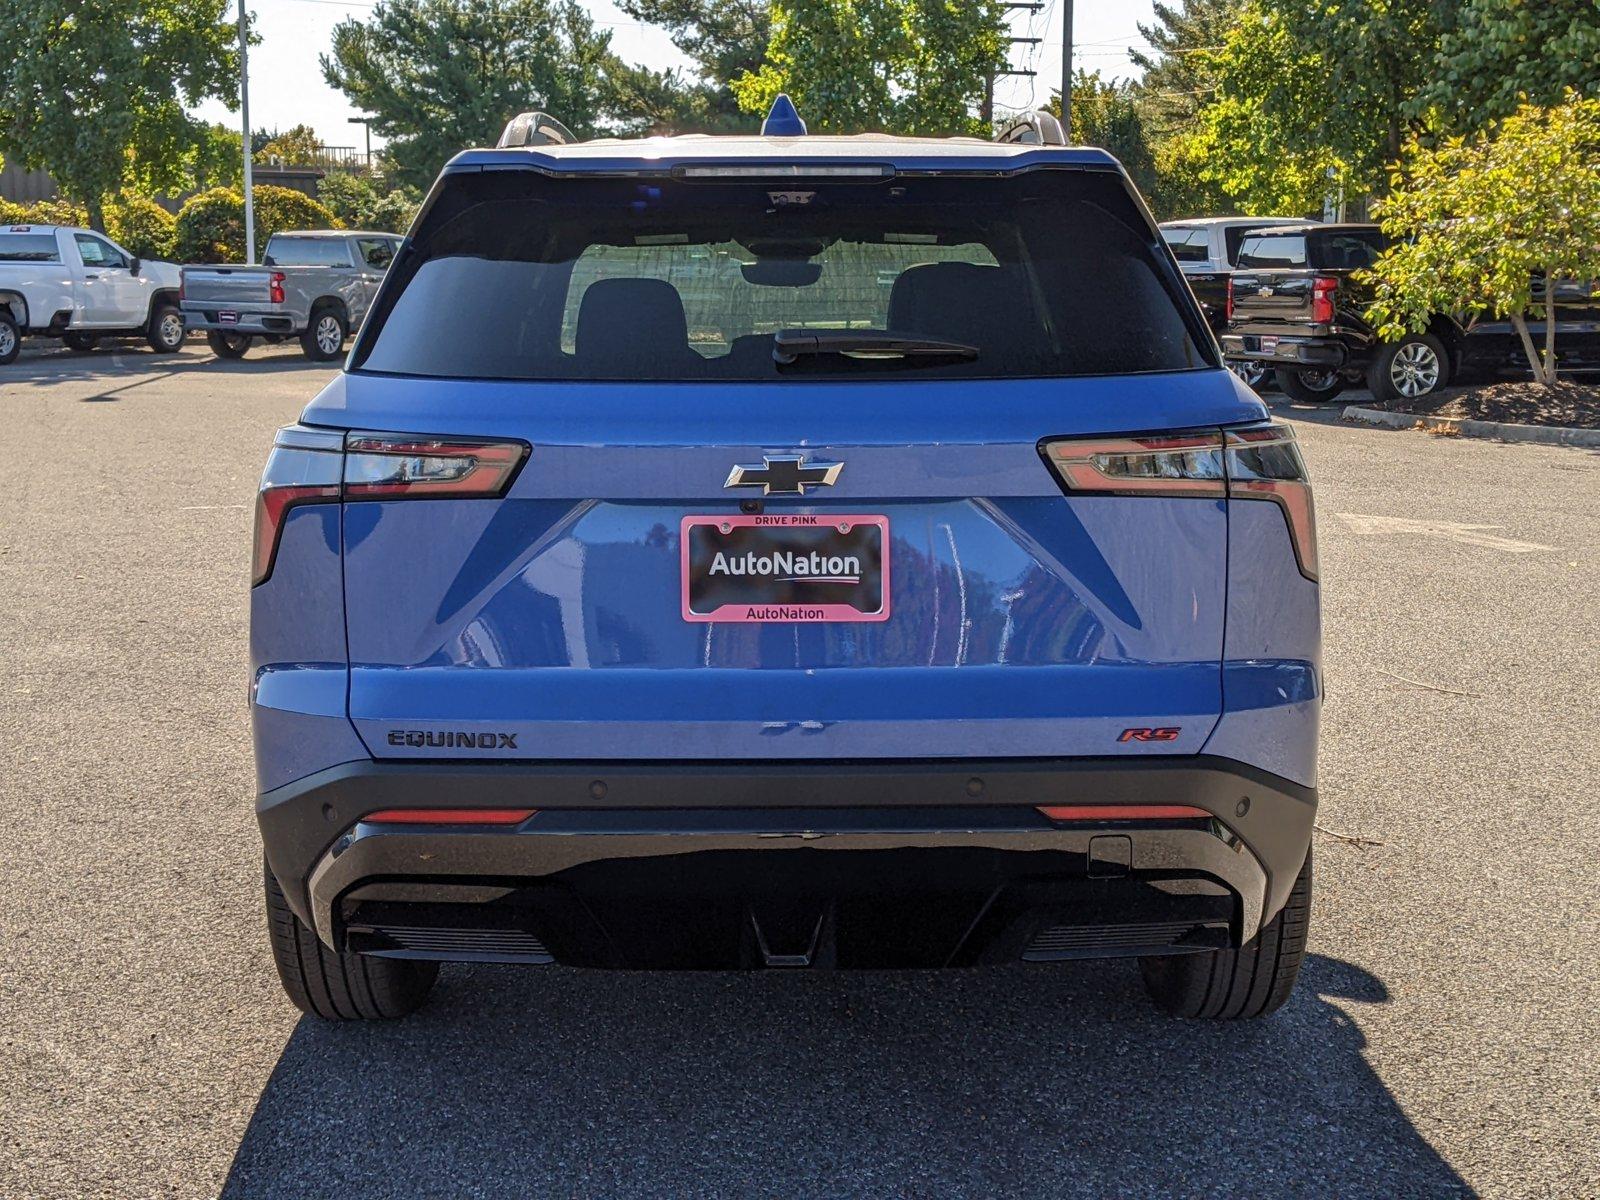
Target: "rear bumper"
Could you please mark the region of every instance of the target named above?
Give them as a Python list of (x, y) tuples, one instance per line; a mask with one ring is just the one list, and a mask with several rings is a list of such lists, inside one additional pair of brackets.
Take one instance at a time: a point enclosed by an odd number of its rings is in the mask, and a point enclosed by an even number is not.
[[(184, 301), (180, 306), (189, 331), (237, 333), (253, 336), (293, 334), (296, 330), (296, 323), (292, 314), (280, 311), (262, 311), (245, 308), (229, 308), (225, 305), (207, 302)], [(223, 311), (236, 313), (237, 320), (224, 322), (219, 318)]]
[[(871, 763), (345, 764), (260, 795), (258, 813), (269, 862), (296, 912), (332, 946), (406, 957), (565, 962), (592, 966), (883, 965), (932, 966), (994, 960), (1179, 952), (1240, 943), (1280, 909), (1307, 852), (1316, 792), (1227, 759), (1190, 759)], [(521, 825), (491, 828), (366, 822), (362, 817), (381, 808), (523, 807), (539, 811)], [(1192, 805), (1208, 817), (1051, 821), (1037, 805)]]
[(1281, 365), (1298, 365), (1341, 369), (1350, 364), (1350, 349), (1338, 339), (1269, 335), (1278, 337), (1273, 350), (1262, 350), (1261, 335), (1228, 333), (1222, 336), (1221, 341), (1226, 359), (1257, 361)]

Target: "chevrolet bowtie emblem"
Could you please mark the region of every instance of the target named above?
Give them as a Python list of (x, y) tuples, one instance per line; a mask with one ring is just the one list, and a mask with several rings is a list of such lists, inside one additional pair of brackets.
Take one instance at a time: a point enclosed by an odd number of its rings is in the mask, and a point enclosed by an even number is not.
[(803, 495), (807, 487), (834, 485), (844, 465), (838, 462), (808, 462), (800, 455), (764, 456), (762, 465), (734, 465), (724, 484), (724, 488), (747, 487), (762, 487), (764, 495)]

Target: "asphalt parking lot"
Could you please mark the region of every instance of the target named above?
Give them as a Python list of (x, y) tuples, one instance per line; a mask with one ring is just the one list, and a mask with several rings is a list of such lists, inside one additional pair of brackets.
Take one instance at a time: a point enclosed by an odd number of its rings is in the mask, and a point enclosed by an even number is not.
[(9, 1196), (1110, 1196), (1583, 1196), (1600, 1191), (1600, 868), (1600, 636), (1600, 452), (1344, 427), (1329, 413), (1294, 409), (1319, 491), (1328, 676), (1311, 955), (1294, 1000), (1273, 1019), (1244, 1027), (1177, 1023), (1148, 1008), (1132, 962), (947, 974), (657, 975), (448, 967), (428, 1008), (404, 1024), (352, 1029), (301, 1019), (281, 995), (265, 944), (247, 723), (246, 581), (252, 494), (270, 437), (332, 373), (283, 348), (224, 364), (194, 342), (173, 359), (130, 347), (83, 356), (30, 349), (0, 376), (0, 1191)]

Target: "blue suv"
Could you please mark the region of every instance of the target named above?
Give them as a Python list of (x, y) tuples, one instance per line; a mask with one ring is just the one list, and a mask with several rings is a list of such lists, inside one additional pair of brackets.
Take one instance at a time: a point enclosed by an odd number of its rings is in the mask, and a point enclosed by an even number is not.
[(806, 136), (790, 111), (757, 135), (577, 141), (544, 116), (515, 121), (498, 148), (465, 151), (447, 165), (413, 225), (343, 371), (275, 441), (257, 498), (252, 605), (252, 708), (272, 947), (287, 994), (306, 1012), (333, 1019), (400, 1017), (423, 1003), (443, 960), (648, 968), (935, 967), (1132, 955), (1158, 1005), (1187, 1017), (1256, 1017), (1282, 1005), (1306, 946), (1320, 684), (1317, 561), (1311, 494), (1293, 435), (1231, 373), (1127, 174), (1102, 150), (1064, 147), (1047, 117), (997, 140)]

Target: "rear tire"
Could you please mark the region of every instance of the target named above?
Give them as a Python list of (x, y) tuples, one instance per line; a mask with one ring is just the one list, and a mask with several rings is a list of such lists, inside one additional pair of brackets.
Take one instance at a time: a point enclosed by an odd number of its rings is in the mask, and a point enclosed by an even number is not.
[(264, 871), (267, 916), (273, 955), (284, 990), (295, 1005), (305, 1013), (332, 1021), (396, 1019), (411, 1014), (424, 1003), (438, 975), (438, 963), (382, 958), (332, 951), (318, 938), (315, 932), (294, 914), (268, 865)]
[(348, 333), (347, 326), (341, 314), (334, 308), (322, 308), (313, 311), (306, 329), (301, 334), (301, 344), (305, 356), (313, 361), (324, 362), (331, 361), (341, 356)]
[(8, 364), (15, 360), (20, 351), (21, 336), (17, 324), (7, 311), (0, 310), (0, 365)]
[(69, 350), (79, 353), (85, 353), (94, 351), (98, 345), (99, 339), (97, 335), (88, 333), (76, 332), (67, 332), (62, 339), (64, 344)]
[(1160, 1008), (1176, 1016), (1206, 1019), (1251, 1019), (1271, 1014), (1289, 999), (1303, 961), (1307, 939), (1312, 878), (1312, 861), (1310, 849), (1284, 908), (1240, 949), (1141, 959), (1140, 966), (1148, 993)]
[(1306, 404), (1318, 404), (1330, 402), (1345, 389), (1345, 382), (1335, 371), (1298, 368), (1277, 368), (1274, 373), (1279, 389), (1291, 400)]
[(1375, 398), (1384, 402), (1417, 399), (1437, 392), (1449, 382), (1449, 358), (1444, 346), (1437, 338), (1426, 334), (1408, 334), (1396, 343), (1381, 346), (1368, 368), (1367, 383)]
[(1268, 366), (1258, 360), (1239, 359), (1231, 361), (1227, 364), (1229, 369), (1248, 386), (1259, 392), (1271, 380), (1272, 372)]
[(146, 342), (154, 352), (162, 354), (174, 353), (181, 349), (187, 332), (182, 312), (172, 304), (158, 304), (152, 312), (146, 330)]
[(217, 357), (227, 359), (241, 359), (250, 347), (251, 339), (249, 335), (212, 330), (207, 333), (207, 345)]

